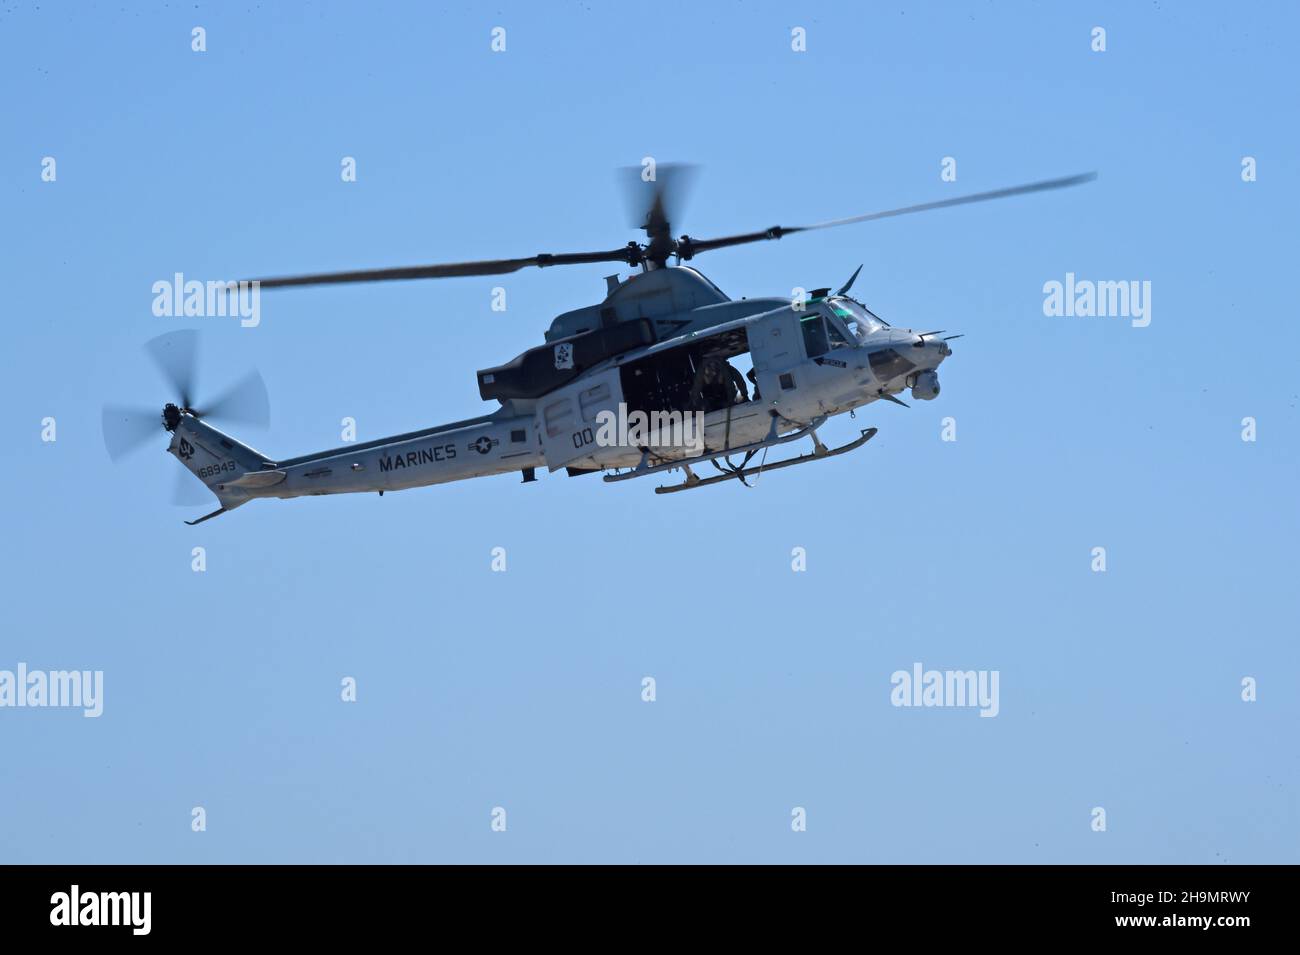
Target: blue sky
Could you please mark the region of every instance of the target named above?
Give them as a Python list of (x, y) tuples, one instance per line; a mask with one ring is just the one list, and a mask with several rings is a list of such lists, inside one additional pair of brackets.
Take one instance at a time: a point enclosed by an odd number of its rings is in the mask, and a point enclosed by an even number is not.
[[(1297, 835), (1296, 466), (1297, 336), (1290, 285), (1299, 204), (1291, 4), (666, 4), (650, 15), (611, 4), (260, 4), (6, 5), (0, 12), (0, 207), (7, 320), (0, 358), (6, 511), (0, 668), (104, 670), (104, 713), (0, 708), (0, 862), (1296, 862)], [(893, 323), (960, 332), (936, 402), (871, 408), (824, 431), (837, 444), (871, 423), (881, 432), (863, 451), (737, 486), (657, 498), (649, 483), (507, 476), (391, 495), (261, 502), (194, 529), (169, 499), (178, 463), (154, 448), (113, 466), (99, 436), (101, 404), (169, 399), (137, 346), (187, 321), (152, 316), (150, 285), (173, 274), (218, 278), (609, 248), (633, 238), (612, 172), (649, 156), (703, 167), (680, 229), (702, 236), (810, 222), (1096, 168), (1099, 181), (1078, 189), (816, 233), (702, 257), (695, 263), (733, 298), (838, 284), (865, 262), (855, 292)], [(273, 396), (272, 428), (238, 436), (281, 458), (337, 444), (344, 415), (364, 440), (481, 413), (473, 374), (539, 342), (553, 314), (600, 299), (607, 269), (591, 266), (477, 279), (266, 293), (259, 328), (205, 318), (205, 380), (215, 387), (257, 365)], [(999, 671), (1000, 714), (891, 706), (890, 675), (919, 661), (927, 667)], [(1043, 285), (1066, 276), (1152, 282), (1152, 322), (1043, 315)], [(357, 183), (339, 180), (343, 156), (357, 158)], [(958, 182), (940, 182), (942, 157), (957, 159)], [(490, 572), (491, 548), (506, 547), (508, 571)], [(207, 548), (207, 572), (191, 572), (192, 547)], [(358, 702), (340, 701), (342, 678), (357, 679)], [(508, 311), (489, 308), (496, 284), (508, 289)], [(192, 27), (207, 29), (207, 52), (190, 50)], [(489, 50), (492, 27), (506, 28), (506, 52)], [(1090, 50), (1092, 27), (1107, 29), (1106, 52)], [(807, 29), (807, 52), (790, 50), (794, 26)], [(792, 808), (807, 809), (807, 832), (791, 831)], [(807, 572), (791, 571), (793, 547), (807, 549)], [(1244, 156), (1256, 157), (1258, 181), (1242, 182)], [(194, 806), (207, 810), (207, 831), (190, 831)], [(1242, 702), (1242, 678), (1257, 680), (1258, 701)], [(57, 419), (57, 441), (40, 440), (44, 417)], [(950, 415), (959, 440), (939, 440)]]

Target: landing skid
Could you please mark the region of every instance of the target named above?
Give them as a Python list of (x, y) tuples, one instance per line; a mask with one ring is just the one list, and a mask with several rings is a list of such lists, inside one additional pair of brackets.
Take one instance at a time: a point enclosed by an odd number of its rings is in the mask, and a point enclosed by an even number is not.
[(705, 453), (693, 457), (652, 465), (650, 461), (653, 454), (643, 447), (639, 464), (631, 470), (603, 476), (604, 482), (618, 482), (681, 467), (686, 469), (692, 464), (738, 454), (750, 454), (765, 448), (792, 441), (811, 434), (815, 443), (820, 444), (814, 431), (826, 421), (825, 416), (820, 416), (792, 433), (782, 436), (777, 434), (778, 420), (785, 420), (772, 411), (772, 419), (768, 434), (763, 440), (744, 445), (711, 451), (706, 448)]
[[(814, 429), (807, 429), (814, 442), (814, 450), (810, 453), (781, 461), (749, 468), (740, 468), (707, 478), (700, 478), (692, 472), (689, 464), (680, 464), (687, 476), (681, 484), (655, 487), (655, 494), (665, 494), (694, 489), (734, 479), (743, 480), (749, 476), (836, 456), (860, 447), (877, 434), (878, 429), (873, 427), (861, 431), (861, 436), (847, 444), (833, 449), (828, 449), (817, 437)], [(714, 459), (715, 467), (719, 467)]]

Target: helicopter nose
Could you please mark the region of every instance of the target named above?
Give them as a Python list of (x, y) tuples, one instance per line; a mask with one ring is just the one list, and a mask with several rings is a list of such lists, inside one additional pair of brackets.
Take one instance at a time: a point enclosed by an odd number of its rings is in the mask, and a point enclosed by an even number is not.
[(926, 332), (914, 335), (913, 347), (919, 351), (924, 357), (932, 360), (936, 365), (942, 361), (951, 354), (951, 349), (946, 340), (935, 337), (935, 333)]

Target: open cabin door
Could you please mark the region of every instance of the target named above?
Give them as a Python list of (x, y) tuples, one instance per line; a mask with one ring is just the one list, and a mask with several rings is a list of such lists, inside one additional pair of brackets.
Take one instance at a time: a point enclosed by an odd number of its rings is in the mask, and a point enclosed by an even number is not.
[(790, 370), (803, 359), (800, 342), (799, 320), (804, 313), (798, 313), (787, 307), (779, 309), (760, 318), (746, 329), (755, 377), (764, 405), (771, 407), (784, 403), (784, 393), (795, 389), (797, 384)]
[(595, 439), (598, 428), (597, 415), (604, 410), (616, 414), (623, 399), (619, 367), (613, 367), (599, 373), (583, 377), (539, 399), (537, 403), (536, 422), (548, 470), (554, 471), (598, 450)]

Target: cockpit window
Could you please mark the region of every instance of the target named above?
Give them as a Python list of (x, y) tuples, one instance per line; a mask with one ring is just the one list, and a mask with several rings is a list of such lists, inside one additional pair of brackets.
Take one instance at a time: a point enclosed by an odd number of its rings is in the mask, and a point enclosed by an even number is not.
[(831, 348), (849, 347), (850, 342), (846, 340), (845, 335), (840, 326), (838, 320), (832, 319), (828, 319), (826, 324)]
[(815, 308), (809, 309), (800, 322), (807, 357), (815, 358), (833, 349), (848, 347), (857, 343), (856, 337), (846, 337), (847, 331), (839, 315), (833, 316), (827, 312), (824, 305), (818, 304)]
[(886, 327), (883, 323), (867, 312), (865, 308), (853, 300), (845, 298), (835, 298), (830, 303), (835, 315), (839, 317), (860, 343), (866, 343), (867, 336), (880, 331)]

